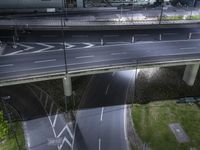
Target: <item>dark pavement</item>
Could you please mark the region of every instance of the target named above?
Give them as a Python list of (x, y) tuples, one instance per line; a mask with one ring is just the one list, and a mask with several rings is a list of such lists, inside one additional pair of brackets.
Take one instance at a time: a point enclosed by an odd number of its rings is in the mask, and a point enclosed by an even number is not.
[(77, 113), (77, 122), (76, 124), (74, 148), (76, 150), (95, 150), (93, 149), (102, 150), (109, 150), (113, 149), (118, 150), (125, 150), (129, 149), (126, 127), (126, 99), (129, 82), (134, 83), (135, 77), (134, 79), (135, 71), (120, 71), (122, 72), (109, 73), (105, 74), (95, 75), (90, 82), (85, 94), (83, 98), (78, 112)]

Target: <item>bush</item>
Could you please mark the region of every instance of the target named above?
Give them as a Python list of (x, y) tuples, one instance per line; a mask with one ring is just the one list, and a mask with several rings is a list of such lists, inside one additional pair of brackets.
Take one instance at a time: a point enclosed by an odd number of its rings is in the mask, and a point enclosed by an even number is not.
[(0, 111), (0, 141), (4, 140), (9, 131), (8, 122), (3, 119), (3, 113), (4, 112)]

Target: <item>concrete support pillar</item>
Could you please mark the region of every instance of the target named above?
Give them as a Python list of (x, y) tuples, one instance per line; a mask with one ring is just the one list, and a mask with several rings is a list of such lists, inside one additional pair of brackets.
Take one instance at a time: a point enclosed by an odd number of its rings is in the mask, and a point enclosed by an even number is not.
[(184, 72), (183, 79), (186, 83), (187, 85), (192, 86), (193, 86), (198, 72), (200, 64), (194, 64), (190, 65), (187, 65)]
[(77, 4), (77, 8), (83, 8), (84, 6), (84, 0), (76, 0)]
[(66, 75), (63, 79), (63, 82), (64, 94), (66, 97), (70, 97), (72, 94), (72, 88), (71, 77), (67, 76)]

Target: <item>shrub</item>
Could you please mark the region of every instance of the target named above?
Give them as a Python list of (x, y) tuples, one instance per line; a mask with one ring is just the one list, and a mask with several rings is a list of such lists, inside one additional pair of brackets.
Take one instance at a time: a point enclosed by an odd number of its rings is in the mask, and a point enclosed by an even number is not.
[(3, 116), (3, 112), (1, 110), (0, 112), (0, 141), (1, 141), (5, 139), (7, 134), (8, 134), (9, 131), (8, 122), (4, 120)]

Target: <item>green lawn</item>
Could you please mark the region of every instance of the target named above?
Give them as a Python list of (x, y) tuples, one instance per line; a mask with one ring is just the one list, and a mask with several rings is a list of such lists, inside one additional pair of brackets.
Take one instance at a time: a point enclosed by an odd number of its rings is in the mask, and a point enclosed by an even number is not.
[[(189, 150), (190, 147), (195, 147), (199, 150), (200, 150), (200, 108), (196, 105), (178, 104), (177, 105), (175, 101), (162, 101), (157, 102), (152, 102), (148, 104), (144, 104), (142, 105), (138, 104), (134, 104), (133, 107), (132, 111), (132, 115), (136, 130), (142, 141), (149, 144), (151, 149), (154, 150)], [(185, 131), (187, 133), (191, 140), (189, 143), (181, 144), (178, 143), (174, 135), (171, 131), (168, 126), (169, 123), (176, 123), (176, 122), (180, 123)]]
[[(6, 138), (5, 143), (1, 144), (0, 145), (0, 150), (18, 150), (18, 148), (14, 135), (11, 135), (10, 139), (8, 135)], [(20, 149), (23, 150), (25, 150), (25, 142), (24, 135), (21, 123), (20, 122), (18, 123), (14, 123), (13, 125), (16, 129), (16, 134), (20, 145)]]

